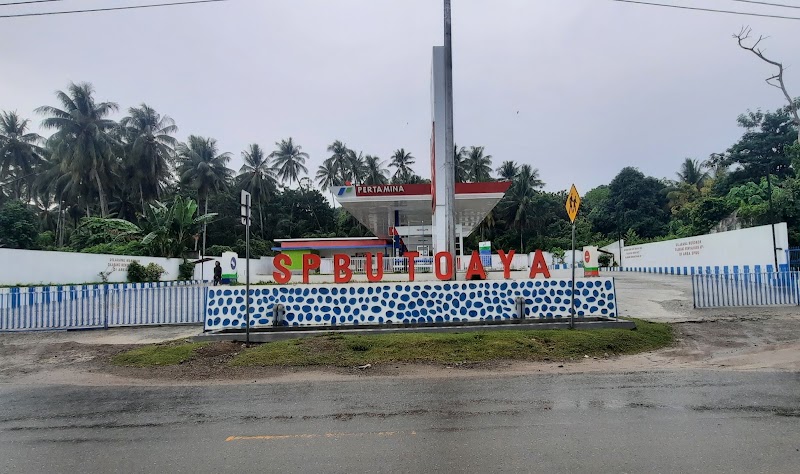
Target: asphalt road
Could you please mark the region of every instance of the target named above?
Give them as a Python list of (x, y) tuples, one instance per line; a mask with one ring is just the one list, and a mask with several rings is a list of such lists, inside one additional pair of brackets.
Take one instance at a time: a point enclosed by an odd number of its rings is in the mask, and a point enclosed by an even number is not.
[(357, 381), (161, 387), (0, 386), (0, 472), (26, 473), (187, 472), (498, 472), (798, 472), (800, 464), (800, 374), (784, 372), (678, 371), (617, 374), (510, 376), (483, 378), (417, 379), (366, 377)]

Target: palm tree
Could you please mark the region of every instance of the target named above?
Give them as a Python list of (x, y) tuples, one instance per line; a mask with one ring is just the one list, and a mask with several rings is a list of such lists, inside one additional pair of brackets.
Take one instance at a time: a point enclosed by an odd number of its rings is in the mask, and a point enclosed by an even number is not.
[(540, 189), (544, 187), (545, 183), (540, 179), (539, 174), (539, 170), (536, 168), (532, 168), (529, 164), (524, 164), (519, 167), (517, 176), (517, 180), (527, 183), (527, 186), (533, 189)]
[(58, 209), (56, 231), (56, 245), (62, 248), (66, 235), (65, 226), (67, 213), (72, 216), (75, 223), (79, 217), (80, 209), (88, 206), (87, 198), (88, 188), (83, 181), (74, 181), (71, 175), (62, 170), (61, 162), (50, 153), (46, 153), (46, 158), (38, 167), (39, 172), (33, 185), (34, 191), (42, 202), (56, 202)]
[(504, 213), (507, 222), (511, 222), (512, 226), (517, 228), (520, 234), (520, 244), (519, 253), (524, 252), (524, 233), (529, 222), (535, 213), (535, 207), (534, 203), (537, 191), (537, 188), (541, 188), (544, 184), (538, 177), (538, 169), (534, 169), (528, 164), (520, 166), (519, 171), (513, 182), (509, 191), (504, 199), (506, 205), (500, 210)]
[(308, 157), (307, 153), (301, 151), (301, 146), (294, 144), (291, 137), (276, 143), (277, 149), (269, 155), (274, 159), (277, 175), (284, 181), (288, 180), (290, 184), (299, 180), (300, 172), (307, 173), (308, 171), (305, 165), (305, 161)]
[(42, 121), (42, 128), (57, 130), (48, 140), (52, 145), (52, 152), (57, 159), (62, 162), (62, 169), (69, 172), (74, 181), (93, 181), (99, 198), (102, 217), (108, 217), (108, 200), (106, 192), (113, 175), (113, 147), (119, 143), (112, 136), (117, 123), (105, 117), (118, 109), (118, 104), (111, 102), (95, 103), (93, 86), (88, 83), (70, 83), (67, 93), (57, 90), (56, 95), (63, 108), (44, 106), (35, 109), (39, 113), (49, 116)]
[(414, 173), (409, 166), (414, 164), (415, 160), (413, 156), (402, 148), (395, 151), (390, 160), (389, 166), (398, 168), (393, 176), (394, 178), (402, 180), (410, 177)]
[(465, 159), (465, 167), (467, 170), (468, 178), (473, 182), (484, 182), (493, 180), (492, 179), (491, 175), (492, 169), (491, 165), (492, 155), (484, 155), (484, 147), (480, 146), (472, 146), (468, 152)]
[(709, 177), (709, 173), (703, 170), (703, 165), (697, 160), (686, 158), (682, 164), (679, 172), (675, 173), (681, 182), (694, 186), (698, 189), (702, 188), (703, 184)]
[(145, 200), (158, 199), (163, 185), (170, 177), (170, 166), (177, 141), (171, 135), (177, 132), (178, 128), (170, 117), (162, 116), (149, 106), (143, 103), (139, 108), (132, 107), (128, 109), (129, 115), (120, 121), (121, 132), (126, 141), (126, 148), (125, 163), (128, 173), (128, 177), (133, 179), (138, 190), (143, 213), (145, 209)]
[(263, 217), (263, 205), (265, 200), (277, 190), (277, 183), (275, 179), (274, 172), (270, 165), (268, 156), (266, 155), (258, 144), (251, 144), (248, 150), (242, 152), (242, 156), (244, 163), (239, 172), (240, 176), (241, 184), (243, 188), (250, 192), (254, 201), (258, 206), (260, 229), (262, 239), (264, 234)]
[(333, 194), (332, 187), (340, 184), (339, 175), (337, 168), (332, 158), (325, 159), (320, 167), (319, 167), (315, 177), (319, 186), (324, 190), (330, 190), (331, 194), (331, 203), (335, 208), (335, 202)]
[(363, 177), (366, 173), (364, 160), (362, 151), (357, 154), (352, 150), (348, 150), (346, 157), (347, 173), (353, 183), (363, 183)]
[(333, 154), (329, 158), (325, 160), (328, 164), (327, 167), (333, 170), (333, 175), (340, 178), (336, 180), (338, 184), (342, 184), (348, 179), (347, 172), (348, 165), (347, 164), (348, 154), (349, 150), (346, 145), (339, 140), (337, 140), (327, 147), (327, 151)]
[(466, 158), (467, 151), (465, 147), (458, 148), (457, 143), (454, 147), (454, 163), (455, 171), (454, 175), (455, 179), (455, 182), (462, 183), (468, 181), (468, 171), (466, 167), (465, 156)]
[[(230, 153), (218, 153), (216, 139), (190, 135), (186, 143), (180, 143), (177, 147), (177, 154), (178, 164), (177, 169), (181, 183), (195, 189), (199, 200), (204, 200), (204, 214), (208, 214), (208, 200), (211, 192), (218, 192), (226, 188), (233, 171), (226, 167), (231, 158)], [(203, 257), (205, 254), (207, 227), (207, 223), (203, 222), (203, 241), (202, 245)]]
[(34, 170), (42, 161), (42, 155), (45, 151), (37, 145), (44, 139), (36, 133), (27, 133), (29, 123), (29, 119), (23, 119), (15, 112), (1, 112), (0, 117), (0, 182), (13, 177), (14, 199), (22, 199), (23, 183), (27, 190), (28, 198), (30, 198)]
[(388, 171), (383, 167), (383, 163), (378, 156), (367, 155), (364, 157), (365, 171), (365, 175), (364, 184), (371, 185), (380, 185), (388, 183)]
[(498, 169), (496, 170), (500, 178), (507, 181), (512, 181), (517, 175), (519, 171), (519, 166), (513, 161), (504, 161)]

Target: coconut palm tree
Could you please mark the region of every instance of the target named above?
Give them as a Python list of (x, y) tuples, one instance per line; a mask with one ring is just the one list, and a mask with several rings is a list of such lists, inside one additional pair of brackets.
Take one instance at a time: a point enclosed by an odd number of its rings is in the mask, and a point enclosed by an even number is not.
[(467, 170), (469, 180), (473, 182), (481, 182), (492, 181), (491, 172), (492, 174), (492, 169), (491, 165), (492, 159), (492, 155), (484, 155), (484, 147), (480, 146), (474, 146), (469, 149), (465, 158), (465, 164), (464, 165)]
[(465, 158), (467, 154), (467, 151), (465, 147), (461, 147), (460, 150), (457, 144), (454, 147), (454, 163), (455, 171), (454, 175), (455, 179), (455, 182), (462, 183), (468, 181), (468, 171), (466, 165)]
[(56, 131), (48, 140), (52, 145), (52, 151), (55, 157), (62, 162), (62, 168), (70, 173), (73, 180), (87, 182), (92, 181), (99, 199), (102, 217), (108, 217), (108, 200), (106, 191), (109, 187), (113, 175), (114, 157), (113, 149), (118, 143), (112, 134), (117, 125), (113, 120), (107, 118), (109, 114), (118, 110), (118, 104), (111, 102), (96, 102), (93, 96), (94, 90), (90, 83), (71, 83), (66, 93), (58, 90), (55, 95), (61, 103), (61, 108), (46, 106), (39, 107), (35, 111), (48, 116), (42, 122), (42, 127)]
[(263, 205), (268, 200), (269, 196), (274, 194), (277, 189), (277, 182), (274, 175), (274, 171), (270, 164), (268, 156), (264, 154), (263, 149), (257, 144), (251, 144), (247, 150), (242, 152), (242, 156), (244, 163), (239, 172), (240, 183), (244, 189), (251, 193), (254, 202), (258, 207), (260, 230), (263, 239), (264, 232), (263, 219)]
[(331, 193), (331, 202), (335, 209), (335, 202), (333, 194), (332, 187), (341, 184), (340, 176), (333, 158), (325, 159), (318, 169), (315, 177), (319, 186), (324, 190), (329, 190)]
[(402, 147), (394, 152), (390, 160), (389, 166), (397, 168), (393, 176), (394, 178), (402, 180), (409, 177), (414, 173), (409, 166), (414, 164), (415, 160), (411, 153), (406, 152)]
[(144, 102), (140, 107), (133, 107), (128, 109), (129, 115), (120, 121), (121, 132), (126, 142), (126, 151), (124, 161), (127, 178), (135, 181), (132, 187), (137, 188), (143, 213), (145, 209), (145, 200), (159, 199), (164, 183), (170, 179), (170, 165), (172, 161), (177, 140), (172, 136), (178, 129), (173, 120), (167, 116), (162, 116)]
[[(190, 135), (185, 143), (180, 143), (176, 149), (178, 162), (177, 169), (181, 183), (196, 190), (199, 201), (204, 200), (204, 214), (208, 214), (208, 202), (210, 193), (220, 191), (226, 188), (233, 171), (226, 167), (231, 158), (230, 153), (218, 153), (216, 139)], [(207, 223), (203, 222), (203, 240), (202, 251), (205, 256)]]
[(380, 185), (388, 183), (388, 171), (383, 167), (383, 163), (378, 156), (367, 155), (364, 157), (365, 171), (365, 175), (364, 184), (373, 185)]
[(512, 184), (504, 200), (505, 204), (501, 210), (507, 222), (511, 223), (513, 227), (518, 229), (520, 236), (520, 242), (519, 253), (524, 252), (524, 233), (535, 213), (535, 201), (537, 190), (545, 184), (538, 178), (538, 169), (534, 169), (528, 164), (520, 166), (519, 171)]
[(504, 161), (498, 169), (496, 170), (499, 176), (502, 180), (511, 181), (516, 177), (519, 171), (519, 166), (513, 161)]
[(302, 147), (294, 143), (291, 137), (276, 143), (277, 149), (270, 154), (270, 157), (274, 159), (275, 166), (277, 170), (277, 176), (281, 179), (290, 183), (299, 181), (299, 174), (308, 172), (305, 162), (308, 157), (307, 153), (301, 151)]
[(516, 179), (526, 184), (526, 186), (537, 190), (543, 188), (546, 184), (539, 178), (539, 170), (536, 168), (532, 168), (529, 164), (524, 164), (519, 167), (519, 170)]
[(0, 181), (11, 180), (14, 199), (21, 199), (23, 187), (27, 190), (28, 198), (30, 198), (32, 184), (34, 180), (34, 168), (43, 161), (42, 156), (44, 151), (38, 144), (43, 141), (42, 137), (35, 133), (28, 133), (29, 119), (23, 119), (15, 112), (1, 112), (0, 117)]
[(694, 186), (698, 189), (701, 189), (704, 183), (709, 177), (709, 173), (703, 170), (703, 165), (697, 160), (686, 158), (681, 165), (680, 171), (676, 173), (677, 176), (681, 182)]
[(347, 172), (348, 165), (347, 164), (349, 150), (345, 144), (339, 140), (337, 140), (327, 147), (328, 152), (333, 153), (328, 159), (324, 160), (329, 163), (327, 166), (334, 171), (334, 175), (338, 177), (337, 184), (342, 184), (348, 179)]
[(366, 168), (362, 152), (356, 153), (352, 150), (348, 150), (346, 158), (347, 174), (350, 180), (354, 183), (363, 183), (366, 172)]

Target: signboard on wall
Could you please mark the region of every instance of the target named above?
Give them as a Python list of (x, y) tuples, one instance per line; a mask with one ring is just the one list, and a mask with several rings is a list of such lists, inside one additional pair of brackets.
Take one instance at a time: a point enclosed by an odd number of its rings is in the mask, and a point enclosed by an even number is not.
[[(623, 247), (622, 261), (625, 267), (713, 266), (738, 265), (774, 265), (774, 255), (771, 225), (765, 225), (751, 228), (639, 245), (627, 246)], [(787, 223), (775, 224), (777, 254), (779, 265), (786, 262), (784, 249), (788, 247)], [(612, 245), (610, 251), (615, 250)]]

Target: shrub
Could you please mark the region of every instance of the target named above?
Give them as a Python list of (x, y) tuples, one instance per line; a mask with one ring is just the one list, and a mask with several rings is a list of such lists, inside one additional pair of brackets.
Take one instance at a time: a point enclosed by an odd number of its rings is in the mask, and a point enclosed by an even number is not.
[(146, 272), (147, 272), (146, 268), (137, 261), (132, 261), (128, 266), (127, 280), (134, 283), (145, 282), (147, 276)]
[(157, 264), (151, 263), (146, 266), (141, 265), (138, 261), (134, 261), (129, 264), (127, 278), (129, 282), (156, 282), (160, 280), (161, 276), (165, 271), (164, 268)]
[(84, 248), (80, 251), (81, 253), (102, 254), (137, 256), (143, 256), (147, 255), (143, 246), (140, 242), (134, 241), (124, 243), (104, 243)]
[(186, 261), (179, 265), (179, 280), (189, 280), (193, 279), (194, 275), (194, 271), (195, 265), (192, 261)]
[(233, 251), (232, 247), (223, 245), (212, 245), (206, 249), (206, 256), (212, 256), (221, 257), (223, 252), (229, 252)]
[(598, 257), (598, 262), (601, 268), (602, 267), (609, 267), (611, 263), (611, 255), (605, 254), (603, 254)]
[(156, 282), (160, 280), (161, 276), (165, 271), (163, 267), (155, 263), (149, 263), (145, 268), (145, 274), (148, 282)]

